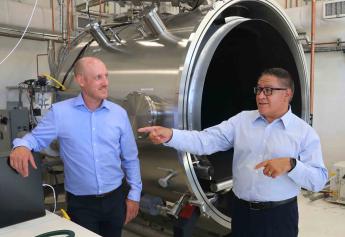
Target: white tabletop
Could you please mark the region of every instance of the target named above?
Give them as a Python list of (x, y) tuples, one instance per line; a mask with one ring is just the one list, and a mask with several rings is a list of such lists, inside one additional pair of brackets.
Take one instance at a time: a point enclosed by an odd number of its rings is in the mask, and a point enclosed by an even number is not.
[(66, 219), (52, 213), (46, 210), (46, 216), (28, 221), (6, 227), (0, 229), (0, 237), (33, 237), (47, 232), (65, 229), (74, 231), (77, 237), (95, 237), (100, 236), (80, 226), (71, 221), (66, 220)]

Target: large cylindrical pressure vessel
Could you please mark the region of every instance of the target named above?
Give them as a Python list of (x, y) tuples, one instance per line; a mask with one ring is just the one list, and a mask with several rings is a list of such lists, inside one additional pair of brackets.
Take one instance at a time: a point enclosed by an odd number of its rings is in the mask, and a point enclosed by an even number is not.
[(293, 112), (305, 120), (309, 118), (307, 72), (303, 50), (298, 40), (298, 36), (293, 26), (280, 7), (275, 3), (265, 0), (234, 0), (217, 2), (209, 8), (201, 7), (192, 12), (160, 18), (154, 9), (147, 11), (141, 21), (129, 24), (101, 26), (94, 24), (74, 42), (69, 53), (61, 57), (57, 76), (68, 87), (70, 92), (77, 91), (78, 87), (73, 83), (71, 69), (76, 59), (81, 56), (90, 55), (98, 57), (104, 61), (109, 71), (109, 81), (110, 99), (124, 106), (127, 110), (137, 139), (140, 155), (144, 192), (171, 202), (175, 202), (185, 196), (189, 202), (199, 206), (201, 211), (219, 224), (229, 228), (231, 219), (229, 214), (227, 196), (232, 184), (232, 150), (207, 156), (197, 156), (160, 145), (152, 145), (143, 134), (136, 134), (137, 128), (150, 125), (158, 125), (191, 130), (200, 130), (219, 123), (244, 110), (256, 109), (255, 97), (253, 89), (263, 69), (274, 67), (283, 67), (290, 72), (295, 82), (295, 94), (291, 105)]

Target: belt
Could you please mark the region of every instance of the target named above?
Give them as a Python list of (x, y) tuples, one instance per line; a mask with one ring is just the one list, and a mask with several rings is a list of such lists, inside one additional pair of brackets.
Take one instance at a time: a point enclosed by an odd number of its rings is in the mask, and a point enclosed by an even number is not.
[(92, 195), (75, 195), (71, 193), (67, 192), (68, 195), (80, 198), (103, 198), (111, 194), (117, 190), (119, 188), (112, 190), (112, 191), (100, 194)]
[(248, 207), (249, 209), (254, 210), (262, 210), (267, 209), (274, 208), (278, 206), (292, 202), (297, 200), (297, 197), (293, 197), (285, 200), (279, 201), (258, 202), (250, 202), (245, 200), (239, 199), (239, 198), (235, 196), (238, 201)]
[(102, 198), (108, 195), (109, 195), (115, 191), (117, 189), (113, 190), (112, 191), (101, 194), (93, 195), (89, 195), (87, 196), (98, 198)]

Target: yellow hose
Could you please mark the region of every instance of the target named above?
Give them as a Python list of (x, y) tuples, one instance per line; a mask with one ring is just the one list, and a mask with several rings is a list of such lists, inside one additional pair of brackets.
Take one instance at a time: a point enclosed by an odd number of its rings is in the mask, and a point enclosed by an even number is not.
[(64, 218), (68, 220), (72, 220), (71, 219), (67, 213), (64, 209), (60, 209), (61, 212), (63, 217)]
[(66, 90), (65, 86), (58, 81), (58, 80), (47, 74), (41, 74), (44, 76), (49, 80), (50, 80), (56, 83), (58, 86), (55, 87), (58, 88), (62, 88), (60, 89), (64, 91), (65, 90)]

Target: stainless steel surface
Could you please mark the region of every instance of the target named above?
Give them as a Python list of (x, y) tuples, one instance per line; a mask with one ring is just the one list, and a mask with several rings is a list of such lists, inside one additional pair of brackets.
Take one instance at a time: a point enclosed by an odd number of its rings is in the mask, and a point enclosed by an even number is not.
[[(62, 42), (61, 36), (59, 35), (49, 33), (39, 32), (30, 31), (26, 31), (24, 36), (23, 37), (24, 39), (28, 39), (42, 41), (49, 41), (51, 40), (57, 42)], [(0, 35), (2, 36), (18, 38), (22, 37), (24, 30), (20, 29), (17, 29), (5, 26), (0, 26)]]
[[(196, 156), (160, 145), (152, 145), (143, 134), (136, 134), (137, 127), (149, 125), (162, 125), (175, 128), (200, 130), (218, 123), (243, 110), (256, 109), (255, 98), (252, 92), (261, 71), (270, 67), (283, 67), (290, 71), (295, 81), (296, 89), (291, 110), (307, 121), (309, 115), (307, 71), (302, 47), (297, 38), (297, 33), (289, 20), (277, 4), (266, 0), (235, 0), (215, 3), (208, 11), (197, 9), (192, 12), (169, 17), (156, 22), (165, 24), (158, 29), (152, 31), (152, 24), (148, 24), (143, 21), (133, 24), (111, 28), (113, 32), (126, 43), (121, 44), (122, 51), (110, 50), (94, 41), (88, 46), (83, 55), (93, 55), (103, 60), (109, 69), (110, 99), (123, 105), (128, 111), (137, 140), (140, 154), (144, 192), (158, 196), (167, 201), (176, 202), (185, 194), (191, 195), (190, 203), (197, 203), (204, 215), (212, 218), (217, 223), (229, 229), (231, 219), (228, 213), (228, 204), (227, 194), (222, 187), (216, 188), (219, 192), (212, 191), (210, 187), (232, 179), (232, 151), (221, 152), (208, 156)], [(81, 50), (93, 38), (88, 33), (76, 39), (69, 54), (60, 61), (57, 77), (62, 80)], [(176, 171), (175, 175), (169, 178), (167, 187), (162, 187), (158, 181), (168, 175), (166, 170)], [(69, 87), (69, 94), (77, 93), (78, 88), (68, 75), (65, 85)], [(206, 167), (206, 172), (197, 172), (195, 167)], [(111, 42), (112, 32), (108, 32), (108, 38)]]
[(212, 190), (210, 191), (216, 192), (230, 190), (233, 186), (233, 180), (227, 180), (225, 181), (224, 181), (216, 183), (211, 184), (210, 189)]

